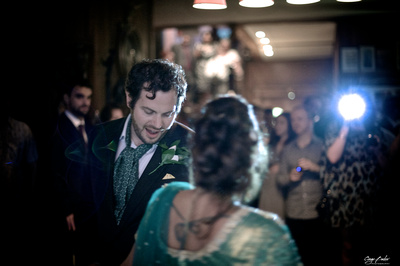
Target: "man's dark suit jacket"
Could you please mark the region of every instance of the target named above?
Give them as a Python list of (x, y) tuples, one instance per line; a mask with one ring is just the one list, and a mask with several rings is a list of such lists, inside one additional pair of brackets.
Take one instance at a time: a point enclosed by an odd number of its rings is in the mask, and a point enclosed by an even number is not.
[[(158, 169), (154, 173), (150, 174), (161, 163), (162, 149), (159, 145), (144, 171), (133, 191), (119, 225), (117, 225), (114, 213), (113, 177), (115, 156), (126, 118), (123, 118), (98, 125), (94, 132), (96, 136), (93, 138), (92, 151), (95, 158), (92, 165), (94, 172), (101, 170), (99, 174), (95, 174), (98, 179), (98, 184), (99, 188), (97, 197), (102, 199), (97, 215), (99, 228), (99, 242), (101, 253), (100, 265), (120, 265), (128, 255), (135, 241), (135, 235), (146, 209), (149, 200), (154, 191), (161, 187), (165, 184), (174, 181), (188, 181), (189, 177), (188, 165), (172, 164), (168, 164), (163, 166)], [(158, 143), (169, 145), (179, 139), (181, 140), (180, 147), (186, 145), (188, 135), (187, 131), (176, 123)]]
[[(65, 217), (73, 212), (78, 223), (87, 219), (94, 212), (92, 188), (92, 182), (88, 177), (89, 172), (87, 156), (87, 149), (82, 136), (77, 129), (66, 115), (63, 112), (59, 117), (55, 126), (54, 133), (51, 140), (51, 161), (53, 180), (55, 184), (58, 199), (62, 207), (62, 215)], [(85, 129), (88, 134), (93, 128), (89, 121), (85, 121)]]

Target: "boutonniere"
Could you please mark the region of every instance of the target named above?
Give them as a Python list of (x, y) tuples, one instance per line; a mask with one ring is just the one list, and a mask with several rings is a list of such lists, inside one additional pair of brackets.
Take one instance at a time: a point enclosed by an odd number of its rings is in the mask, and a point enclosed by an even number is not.
[(150, 174), (154, 173), (159, 168), (164, 165), (171, 164), (186, 164), (188, 160), (190, 154), (189, 150), (185, 147), (179, 147), (180, 141), (181, 140), (177, 140), (172, 143), (170, 147), (169, 147), (164, 143), (158, 145), (161, 147), (162, 151), (162, 155), (161, 162), (157, 168), (153, 170)]

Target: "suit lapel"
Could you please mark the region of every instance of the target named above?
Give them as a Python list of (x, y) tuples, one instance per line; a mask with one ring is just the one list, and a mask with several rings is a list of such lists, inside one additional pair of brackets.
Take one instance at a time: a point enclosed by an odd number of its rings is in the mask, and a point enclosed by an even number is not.
[[(157, 148), (151, 159), (145, 169), (142, 175), (143, 176), (149, 176), (149, 172), (150, 174), (154, 169), (158, 167), (161, 162), (162, 152), (162, 150), (160, 146), (157, 146)], [(157, 171), (152, 174), (153, 175), (158, 176), (156, 175), (158, 171)], [(140, 179), (139, 180), (140, 182)]]
[(110, 152), (109, 160), (109, 164), (113, 167), (111, 167), (113, 170), (115, 159), (116, 153), (118, 148), (120, 137), (122, 133), (123, 127), (124, 129), (124, 124), (127, 118), (123, 118), (116, 121), (114, 123), (112, 122), (109, 123), (104, 130), (106, 135), (105, 137), (107, 145), (108, 146), (111, 153)]
[[(100, 154), (100, 159), (106, 168), (104, 173), (107, 175), (105, 177), (107, 185), (107, 190), (105, 198), (103, 204), (108, 211), (113, 213), (114, 206), (113, 185), (113, 179), (114, 165), (116, 153), (118, 147), (119, 141), (126, 119), (126, 117), (121, 119), (105, 123), (105, 124), (97, 126), (100, 132), (96, 132), (96, 138), (101, 138), (94, 141), (93, 146), (93, 150), (99, 149), (96, 153)], [(117, 225), (116, 224), (115, 219), (113, 219), (113, 224)]]
[(72, 144), (72, 143), (76, 142), (76, 140), (80, 139), (80, 135), (79, 132), (68, 117), (67, 117), (65, 113), (62, 113), (60, 119), (59, 128), (59, 132), (62, 136), (62, 138), (68, 140), (68, 145)]

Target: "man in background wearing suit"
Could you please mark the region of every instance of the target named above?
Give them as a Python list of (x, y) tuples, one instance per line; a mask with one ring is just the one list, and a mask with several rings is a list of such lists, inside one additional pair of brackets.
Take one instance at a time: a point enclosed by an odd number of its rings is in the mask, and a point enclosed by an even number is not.
[(63, 96), (65, 111), (61, 113), (58, 119), (51, 143), (52, 155), (52, 171), (56, 189), (58, 206), (61, 206), (57, 210), (60, 215), (60, 224), (59, 228), (60, 232), (62, 248), (59, 249), (61, 254), (57, 262), (61, 265), (70, 265), (75, 261), (75, 265), (84, 265), (93, 259), (90, 257), (94, 252), (89, 251), (95, 236), (93, 228), (95, 228), (93, 214), (95, 210), (93, 196), (92, 181), (89, 177), (88, 158), (88, 136), (93, 127), (91, 122), (88, 118), (88, 114), (91, 106), (92, 90), (91, 84), (85, 79), (75, 80), (66, 86), (66, 90)]
[(135, 234), (152, 193), (163, 185), (172, 181), (188, 181), (189, 175), (188, 165), (184, 163), (189, 155), (185, 146), (188, 131), (179, 123), (175, 121), (186, 95), (187, 85), (182, 67), (169, 61), (157, 60), (145, 60), (133, 66), (128, 75), (125, 86), (126, 96), (126, 102), (131, 112), (127, 117), (101, 124), (96, 127), (91, 150), (97, 163), (92, 164), (94, 173), (99, 170), (103, 174), (96, 174), (98, 184), (97, 195), (101, 195), (101, 204), (98, 212), (100, 265), (118, 265), (129, 262), (132, 255), (131, 251), (135, 241)]

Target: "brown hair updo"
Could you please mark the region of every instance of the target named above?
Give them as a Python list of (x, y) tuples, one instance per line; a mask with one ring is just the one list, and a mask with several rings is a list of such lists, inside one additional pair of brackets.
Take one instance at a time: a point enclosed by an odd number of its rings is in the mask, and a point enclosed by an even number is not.
[(261, 137), (257, 121), (255, 118), (252, 106), (241, 96), (222, 96), (206, 104), (204, 108), (204, 114), (197, 122), (195, 126), (196, 132), (194, 139), (194, 145), (192, 150), (194, 171), (194, 181), (195, 185), (209, 191), (222, 195), (230, 195), (245, 192), (248, 187), (251, 183), (251, 169), (254, 162), (254, 155), (257, 150), (257, 144), (261, 143)]

